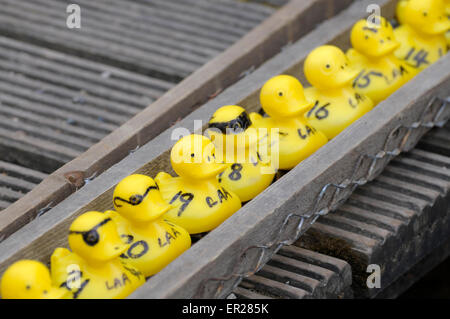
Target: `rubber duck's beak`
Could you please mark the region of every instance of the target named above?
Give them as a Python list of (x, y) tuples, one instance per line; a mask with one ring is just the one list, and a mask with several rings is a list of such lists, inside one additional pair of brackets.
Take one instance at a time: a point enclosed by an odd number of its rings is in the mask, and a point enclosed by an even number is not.
[(151, 198), (144, 201), (141, 205), (144, 205), (142, 210), (140, 211), (142, 212), (140, 218), (143, 221), (151, 221), (159, 218), (172, 208), (172, 205), (166, 203), (162, 198)]
[(310, 102), (304, 101), (305, 102), (299, 105), (299, 109), (297, 114), (300, 115), (304, 114), (305, 113), (310, 110), (314, 103)]
[(336, 80), (337, 84), (342, 85), (344, 85), (350, 82), (356, 78), (358, 76), (359, 72), (358, 70), (350, 67), (344, 70), (340, 70), (336, 75)]
[(96, 253), (96, 259), (105, 261), (113, 259), (118, 257), (124, 253), (129, 247), (130, 245), (124, 244), (122, 240), (118, 234), (109, 234), (108, 238), (105, 239), (101, 249), (96, 250), (95, 255)]
[(122, 242), (114, 242), (116, 243), (111, 243), (110, 246), (112, 248), (108, 249), (110, 253), (111, 254), (108, 254), (110, 258), (114, 258), (118, 257), (124, 253), (129, 247), (129, 245), (125, 244)]
[(207, 178), (211, 177), (216, 176), (226, 169), (227, 167), (227, 165), (223, 163), (211, 163), (204, 167), (204, 169), (202, 173), (203, 176)]
[(381, 45), (377, 51), (378, 52), (375, 52), (377, 56), (382, 56), (394, 51), (400, 46), (400, 43), (397, 41), (388, 41), (386, 40), (385, 44)]
[(450, 29), (450, 21), (449, 19), (445, 19), (442, 21), (438, 21), (434, 23), (433, 24), (431, 27), (431, 32), (434, 34), (440, 34), (444, 33)]
[(51, 287), (47, 294), (43, 295), (43, 299), (62, 299), (66, 298), (69, 294), (70, 293), (68, 290), (61, 288)]
[[(306, 112), (312, 107), (314, 103), (310, 102), (303, 96), (297, 96), (296, 98), (292, 98), (287, 101), (284, 106), (283, 109), (284, 116), (289, 117), (301, 116), (302, 115)], [(281, 114), (281, 109), (280, 112)]]

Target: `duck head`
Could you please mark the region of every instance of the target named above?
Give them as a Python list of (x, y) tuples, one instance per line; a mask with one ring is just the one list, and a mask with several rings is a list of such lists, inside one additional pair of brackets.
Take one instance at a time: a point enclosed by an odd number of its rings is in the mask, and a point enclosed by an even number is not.
[(401, 0), (397, 3), (395, 15), (397, 20), (399, 24), (405, 24), (405, 20), (404, 15), (406, 5), (408, 1), (409, 0)]
[(292, 76), (288, 75), (279, 75), (268, 80), (263, 86), (260, 92), (260, 102), (264, 110), (270, 117), (277, 118), (287, 118), (301, 115), (307, 111), (313, 104), (306, 100), (303, 87), (299, 80)]
[(244, 150), (249, 147), (255, 145), (257, 142), (257, 138), (256, 131), (252, 129), (252, 123), (249, 115), (244, 108), (234, 105), (228, 105), (220, 108), (213, 114), (208, 124), (208, 128), (206, 132), (218, 151), (220, 150), (227, 151), (227, 150), (235, 152), (238, 150)]
[(450, 22), (446, 15), (446, 6), (443, 0), (404, 0), (397, 10), (397, 14), (402, 22), (409, 25), (416, 30), (423, 33), (433, 35), (446, 33), (445, 32), (450, 29)]
[(399, 47), (400, 43), (395, 40), (393, 29), (389, 22), (384, 17), (380, 17), (380, 25), (377, 27), (368, 25), (367, 21), (363, 19), (358, 21), (353, 27), (351, 33), (351, 42), (354, 49), (366, 56), (373, 57), (380, 57), (395, 51)]
[(343, 87), (349, 84), (358, 74), (358, 70), (353, 69), (349, 66), (349, 62), (343, 51), (336, 46), (328, 45), (324, 45), (313, 50), (306, 59), (304, 65), (304, 72), (307, 79), (314, 87), (321, 89), (335, 89)]
[(142, 223), (149, 222), (160, 217), (172, 207), (164, 201), (159, 190), (158, 186), (152, 178), (148, 176), (140, 174), (134, 174), (125, 178), (120, 182), (119, 182), (114, 191), (113, 199), (115, 210), (123, 217), (131, 222)]
[(5, 272), (1, 280), (0, 291), (1, 297), (5, 299), (56, 299), (63, 298), (66, 293), (63, 289), (53, 287), (49, 271), (47, 267), (40, 262), (33, 260), (20, 260), (11, 265)]
[(193, 181), (214, 178), (227, 167), (225, 163), (220, 163), (216, 160), (215, 151), (215, 147), (211, 140), (204, 136), (197, 134), (191, 134), (180, 139), (173, 147), (171, 151), (171, 163), (174, 170), (180, 177), (184, 177)]
[(74, 220), (70, 227), (68, 240), (71, 250), (89, 263), (97, 263), (106, 262), (118, 257), (129, 247), (123, 243), (119, 235), (114, 221), (100, 212), (91, 211), (83, 214)]

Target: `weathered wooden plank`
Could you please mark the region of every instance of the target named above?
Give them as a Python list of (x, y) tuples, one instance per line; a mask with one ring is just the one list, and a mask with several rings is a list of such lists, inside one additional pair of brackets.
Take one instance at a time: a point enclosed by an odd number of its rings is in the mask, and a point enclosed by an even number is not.
[(0, 145), (0, 149), (3, 155), (2, 159), (6, 161), (15, 162), (27, 167), (40, 167), (44, 171), (49, 170), (53, 167), (59, 167), (72, 158), (82, 153), (65, 147), (50, 143), (28, 136), (21, 131), (13, 132), (0, 128), (0, 135), (2, 142)]
[(437, 166), (432, 163), (428, 163), (424, 161), (413, 158), (405, 157), (401, 157), (394, 159), (393, 164), (394, 165), (406, 168), (411, 168), (417, 172), (424, 173), (428, 175), (437, 177), (442, 179), (446, 181), (450, 180), (450, 171), (446, 168), (442, 170), (442, 166)]
[[(27, 135), (49, 141), (56, 144), (62, 145), (69, 148), (74, 150), (83, 151), (89, 148), (93, 143), (70, 135), (67, 135), (61, 132), (56, 132), (53, 130), (46, 127), (39, 127), (21, 121), (15, 117), (5, 116), (0, 118), (0, 127), (3, 129), (10, 130), (11, 132), (15, 132), (20, 131)], [(57, 135), (54, 133), (58, 133)]]
[[(249, 3), (245, 4), (241, 3), (246, 1), (224, 0), (226, 1), (215, 1), (215, 6), (209, 7), (211, 11), (214, 11), (220, 13), (228, 13), (233, 15), (237, 15), (238, 17), (247, 18), (253, 17), (255, 19), (260, 19), (271, 12), (272, 9), (260, 5), (256, 5)], [(208, 0), (180, 0), (180, 2), (186, 3), (186, 5), (197, 7), (207, 7), (210, 1)], [(282, 4), (285, 4), (289, 1), (287, 0)], [(233, 2), (233, 6), (228, 5)], [(148, 0), (146, 1), (152, 1)]]
[[(156, 80), (102, 64), (92, 62), (0, 36), (0, 120), (1, 150), (0, 159), (6, 160), (48, 173), (52, 172), (79, 155), (153, 101), (173, 84), (160, 80)], [(144, 89), (150, 90), (148, 95)]]
[(9, 206), (10, 204), (11, 203), (3, 200), (0, 200), (0, 210), (1, 210)]
[[(361, 207), (356, 206), (348, 203), (348, 201), (340, 207), (339, 211), (341, 215), (354, 220), (364, 222), (370, 225), (373, 225), (388, 231), (395, 232), (403, 225), (403, 222), (389, 216), (382, 215), (371, 212)], [(354, 194), (351, 196), (354, 197)]]
[(422, 174), (409, 170), (398, 167), (393, 168), (389, 166), (383, 172), (383, 176), (388, 176), (394, 178), (400, 179), (409, 182), (414, 181), (418, 185), (426, 187), (437, 190), (442, 193), (446, 192), (448, 187), (448, 183), (444, 180), (437, 180), (437, 179), (430, 181), (431, 180)]
[[(381, 212), (366, 206), (356, 208), (357, 203), (345, 204), (338, 210), (320, 218), (296, 244), (341, 258), (349, 262), (353, 271), (353, 288), (357, 297), (397, 296), (420, 277), (410, 277), (405, 281), (408, 271), (424, 273), (425, 269), (430, 269), (430, 262), (435, 265), (441, 257), (436, 258), (435, 249), (448, 256), (448, 249), (438, 248), (450, 240), (450, 212), (448, 208), (450, 201), (450, 181), (443, 175), (430, 174), (437, 171), (445, 172), (447, 168), (441, 163), (449, 163), (450, 158), (415, 149), (411, 152), (400, 155), (399, 161), (407, 162), (420, 154), (424, 166), (430, 167), (434, 166), (433, 170), (417, 172), (414, 167), (406, 168), (391, 164), (387, 165), (386, 172), (400, 172), (394, 177), (386, 178), (384, 173), (368, 184), (361, 187), (367, 197), (379, 197), (371, 186), (381, 182), (390, 183), (384, 199), (398, 208), (394, 209), (399, 212), (409, 208), (414, 212), (406, 219), (399, 219), (386, 216)], [(381, 267), (381, 288), (370, 289), (365, 285), (369, 275), (366, 271), (367, 266), (373, 264)], [(342, 230), (371, 239), (376, 235), (377, 243), (370, 245), (362, 238), (355, 241), (349, 236), (342, 236)], [(327, 219), (334, 219), (336, 229), (329, 229), (322, 227)], [(424, 204), (411, 206), (408, 204), (418, 200)], [(409, 197), (409, 201), (400, 201), (400, 197)], [(420, 261), (427, 258), (431, 253), (429, 262)], [(424, 266), (414, 266), (422, 262)]]
[(254, 275), (250, 277), (243, 280), (242, 286), (248, 289), (263, 290), (267, 291), (268, 293), (272, 294), (281, 298), (298, 299), (303, 299), (308, 296), (308, 292), (300, 288), (295, 287), (282, 282), (271, 279), (257, 275)]
[(6, 174), (10, 176), (16, 177), (26, 181), (28, 181), (36, 184), (40, 183), (43, 179), (47, 177), (47, 174), (32, 170), (28, 168), (16, 165), (2, 161), (0, 161), (0, 173)]
[(369, 208), (369, 209), (389, 217), (404, 221), (411, 217), (415, 212), (411, 209), (407, 209), (397, 210), (399, 208), (395, 205), (390, 203), (376, 198), (363, 195), (357, 193), (353, 193), (353, 195), (349, 198), (347, 202), (353, 206), (364, 208)]
[(234, 292), (234, 294), (237, 298), (244, 299), (272, 299), (274, 298), (261, 294), (260, 294), (250, 289), (248, 289), (241, 287), (237, 287)]
[[(32, 2), (20, 2), (8, 0), (2, 0), (1, 27), (0, 33), (24, 39), (70, 53), (76, 53), (94, 60), (103, 61), (132, 71), (175, 81), (180, 81), (241, 37), (275, 10), (270, 8), (264, 8), (267, 12), (260, 11), (258, 19), (247, 13), (244, 18), (235, 17), (235, 13), (241, 11), (250, 11), (258, 6), (229, 1), (225, 4), (231, 11), (216, 12), (212, 10), (218, 3), (213, 1), (207, 2), (204, 6), (194, 8), (188, 4), (178, 1), (136, 1), (100, 0), (96, 2), (81, 0), (77, 3), (82, 8), (82, 27), (75, 32), (65, 26), (67, 15), (66, 11), (67, 3), (54, 0), (36, 0)], [(210, 47), (198, 43), (198, 38), (202, 39)], [(110, 23), (113, 16), (114, 23)]]
[(441, 154), (443, 155), (450, 156), (450, 133), (448, 132), (443, 132), (440, 136), (436, 136), (432, 135), (423, 140), (420, 144), (419, 147), (425, 150), (431, 150), (438, 151), (440, 155)]
[(259, 3), (272, 6), (280, 6), (286, 3), (287, 0), (244, 0), (250, 2)]
[[(336, 206), (351, 193), (343, 191), (330, 205), (328, 193), (319, 206), (315, 206), (316, 198), (326, 184), (341, 183), (354, 174), (354, 168), (362, 154), (374, 155), (384, 148), (388, 136), (400, 125), (409, 125), (422, 119), (423, 109), (432, 96), (446, 97), (449, 93), (450, 74), (441, 71), (450, 68), (450, 56), (446, 56), (423, 72), (381, 104), (283, 177), (200, 241), (135, 292), (132, 297), (137, 298), (192, 297), (203, 291), (209, 297), (215, 290), (217, 281), (208, 281), (205, 290), (200, 289), (207, 279), (230, 275), (241, 258), (236, 252), (241, 252), (247, 247), (265, 245), (277, 237), (284, 219), (292, 212), (305, 216), (305, 227), (312, 219), (313, 210)], [(63, 245), (68, 226), (76, 216), (89, 209), (105, 209), (111, 207), (111, 192), (116, 182), (133, 172), (140, 172), (154, 176), (160, 169), (168, 169), (168, 152), (175, 141), (171, 139), (172, 130), (167, 130), (129, 157), (118, 164), (56, 207), (52, 212), (29, 224), (11, 236), (0, 246), (1, 270), (17, 258), (32, 258), (47, 259), (56, 245)], [(356, 19), (367, 14), (360, 8), (374, 1), (363, 1), (355, 4), (341, 14), (322, 25), (250, 75), (178, 123), (175, 127), (193, 128), (194, 120), (202, 119), (204, 123), (218, 106), (231, 103), (241, 104), (251, 110), (255, 109), (259, 87), (270, 77), (281, 72), (301, 76), (301, 63), (311, 49), (326, 42), (337, 44), (344, 48), (348, 40), (348, 32)], [(248, 260), (242, 264), (250, 267), (258, 257), (258, 249), (252, 249), (246, 253)], [(232, 276), (218, 296), (228, 293), (240, 278)], [(386, 16), (393, 13), (394, 1), (377, 1), (387, 11)], [(389, 146), (394, 148), (404, 136), (398, 134)], [(367, 171), (358, 171), (354, 178), (366, 177)], [(387, 162), (383, 160), (374, 172), (373, 177)], [(285, 233), (291, 233), (293, 225), (289, 223)], [(132, 128), (126, 125), (121, 129)], [(411, 146), (417, 141), (410, 141)]]
[(0, 175), (0, 185), (1, 185), (14, 189), (18, 190), (22, 192), (27, 192), (31, 190), (35, 185), (35, 184), (13, 177), (1, 174)]
[[(13, 77), (2, 72), (0, 75), (2, 82), (0, 89), (2, 93), (3, 99), (10, 102), (20, 100), (24, 101), (17, 107), (28, 108), (32, 113), (33, 109), (28, 104), (33, 103), (41, 106), (40, 111), (37, 107), (34, 112), (58, 116), (65, 120), (72, 120), (82, 126), (101, 129), (105, 132), (109, 132), (125, 121), (128, 117), (115, 113), (113, 107), (110, 111), (106, 106), (108, 102), (104, 101), (98, 101), (98, 99), (83, 96), (82, 87), (77, 90), (70, 91), (61, 86), (58, 86), (47, 83), (33, 80), (25, 77)], [(98, 108), (94, 109), (98, 102)], [(40, 90), (45, 91), (40, 94)], [(41, 110), (46, 108), (46, 112)], [(114, 104), (114, 102), (109, 103)]]
[[(81, 138), (86, 141), (90, 141), (94, 143), (99, 141), (104, 135), (102, 132), (95, 131), (88, 128), (80, 127), (69, 124), (69, 121), (64, 121), (54, 116), (50, 117), (44, 115), (46, 114), (39, 114), (28, 112), (26, 109), (24, 110), (12, 107), (2, 107), (0, 109), (0, 113), (2, 116), (14, 118), (19, 119), (24, 122), (32, 124), (36, 126), (43, 126), (54, 129), (56, 131), (67, 134), (73, 136)], [(5, 101), (3, 105), (6, 105)]]
[(0, 198), (4, 200), (13, 201), (18, 199), (22, 197), (23, 195), (23, 193), (19, 191), (14, 190), (8, 187), (5, 187), (0, 185)]
[[(171, 90), (160, 99), (86, 152), (54, 173), (37, 188), (30, 192), (21, 200), (13, 204), (0, 215), (0, 234), (7, 236), (35, 217), (39, 210), (49, 205), (54, 206), (77, 189), (63, 176), (76, 170), (86, 178), (94, 175), (98, 175), (126, 156), (131, 151), (144, 144), (172, 124), (174, 120), (185, 116), (209, 98), (241, 77), (244, 71), (258, 66), (288, 43), (294, 41), (314, 28), (316, 24), (334, 15), (348, 5), (352, 1), (320, 0), (292, 0), (242, 39), (222, 54), (205, 65)], [(84, 64), (73, 58), (68, 65), (95, 73), (95, 64), (88, 61)], [(133, 78), (126, 80), (151, 87), (159, 85), (156, 80), (149, 85), (144, 79)], [(66, 63), (63, 58), (48, 51), (51, 56), (61, 64)], [(125, 77), (115, 70), (107, 80)], [(154, 167), (167, 168), (156, 163)], [(77, 133), (85, 135), (83, 131)]]
[[(429, 254), (427, 255), (404, 274), (377, 295), (376, 298), (381, 299), (408, 298), (408, 296), (402, 296), (403, 293), (429, 273), (439, 266), (442, 268), (442, 264), (450, 255), (450, 239), (447, 242), (436, 248)], [(434, 298), (436, 297), (428, 295), (426, 298)], [(439, 297), (443, 298), (444, 296)]]
[[(18, 61), (34, 66), (40, 69), (50, 70), (55, 73), (59, 74), (70, 75), (74, 78), (93, 83), (106, 85), (115, 89), (123, 94), (136, 95), (157, 94), (152, 97), (157, 98), (161, 95), (161, 91), (166, 91), (172, 87), (173, 83), (150, 77), (139, 75), (117, 68), (68, 55), (44, 48), (35, 46), (9, 38), (4, 37), (0, 37), (0, 42), (2, 49), (0, 53), (6, 59)], [(97, 91), (92, 90), (90, 94), (96, 95)], [(22, 54), (17, 54), (18, 50)]]
[(0, 211), (8, 207), (13, 202), (21, 198), (26, 193), (38, 184), (43, 179), (48, 175), (24, 167), (0, 161)]
[[(345, 261), (291, 245), (282, 248), (255, 276), (262, 277), (275, 281), (288, 286), (299, 288), (307, 292), (301, 298), (312, 298), (316, 299), (333, 298), (350, 298), (352, 295), (350, 286), (352, 281), (350, 265)], [(278, 292), (260, 285), (254, 280), (254, 276), (250, 276), (247, 280), (243, 281), (240, 286), (233, 291), (237, 298), (256, 299), (263, 297), (270, 298), (287, 298)]]

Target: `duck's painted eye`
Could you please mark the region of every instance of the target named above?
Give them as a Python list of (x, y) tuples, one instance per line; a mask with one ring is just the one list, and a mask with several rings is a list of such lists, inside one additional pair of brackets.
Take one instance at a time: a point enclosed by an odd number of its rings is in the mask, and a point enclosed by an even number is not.
[(31, 286), (30, 285), (26, 285), (26, 290), (30, 290), (31, 288)]
[(139, 196), (134, 195), (129, 198), (130, 203), (135, 204), (139, 202)]
[(328, 63), (324, 65), (323, 64), (322, 71), (326, 74), (330, 74), (335, 68), (339, 68), (340, 66), (341, 65), (337, 65)]
[(191, 153), (191, 158), (194, 158), (195, 156), (195, 154), (193, 153)]
[(387, 37), (387, 40), (391, 41), (391, 37)]
[(44, 289), (43, 294), (47, 294), (48, 292), (49, 291), (45, 290)]
[(423, 16), (426, 17), (428, 16), (428, 13), (427, 12), (423, 12)]
[(86, 244), (90, 246), (93, 246), (97, 244), (100, 238), (98, 233), (96, 230), (92, 230), (88, 232), (84, 234), (83, 233), (83, 238)]
[(283, 96), (283, 92), (278, 92), (278, 94), (281, 98)]
[(367, 35), (365, 35), (365, 39), (368, 40), (369, 38), (369, 36)]

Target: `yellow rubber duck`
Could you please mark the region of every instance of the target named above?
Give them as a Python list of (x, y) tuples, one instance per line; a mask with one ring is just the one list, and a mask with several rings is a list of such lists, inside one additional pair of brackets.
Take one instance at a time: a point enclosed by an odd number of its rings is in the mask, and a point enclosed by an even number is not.
[(402, 24), (394, 30), (394, 35), (401, 45), (395, 52), (396, 57), (404, 60), (413, 67), (420, 71), (435, 62), (447, 52), (447, 42), (445, 34), (450, 28), (450, 21), (447, 17), (445, 11), (446, 9), (443, 0), (403, 0), (398, 3), (396, 10), (397, 19)]
[(312, 107), (312, 103), (308, 102), (305, 97), (302, 84), (296, 78), (289, 75), (279, 75), (268, 80), (263, 86), (260, 92), (260, 99), (261, 105), (264, 111), (270, 117), (262, 117), (261, 115), (253, 113), (251, 114), (253, 121), (255, 127), (267, 128), (271, 132), (278, 130), (277, 135), (269, 134), (272, 137), (269, 143), (273, 154), (278, 153), (279, 168), (284, 170), (293, 168), (300, 162), (308, 157), (325, 144), (328, 140), (325, 135), (305, 120), (304, 114), (308, 109)]
[(346, 54), (352, 67), (357, 69), (360, 72), (353, 82), (353, 86), (358, 93), (368, 96), (374, 103), (375, 105), (386, 98), (417, 74), (417, 70), (408, 65), (405, 61), (399, 59), (394, 55), (394, 51), (399, 47), (400, 43), (395, 40), (393, 29), (389, 22), (384, 17), (380, 17), (380, 27), (374, 27), (368, 26), (367, 21), (364, 19), (358, 21), (353, 27), (351, 33), (351, 43), (353, 48), (349, 49)]
[(116, 224), (120, 235), (126, 244), (130, 245), (127, 251), (120, 256), (141, 271), (146, 278), (157, 273), (191, 246), (191, 237), (186, 230), (163, 219), (163, 215), (172, 207), (163, 200), (158, 186), (153, 179), (145, 175), (135, 174), (125, 178), (116, 186), (113, 196), (115, 211), (106, 211), (106, 215), (111, 217)]
[(258, 148), (258, 134), (257, 129), (252, 126), (252, 122), (249, 115), (244, 108), (234, 105), (228, 105), (220, 108), (214, 113), (209, 122), (208, 129), (209, 138), (213, 141), (216, 149), (216, 157), (218, 160), (223, 159), (227, 165), (226, 169), (218, 175), (218, 181), (225, 189), (229, 190), (238, 195), (242, 202), (246, 202), (254, 198), (271, 184), (277, 170), (272, 168), (269, 157), (269, 151), (264, 149), (262, 153)]
[(396, 7), (395, 17), (398, 22), (400, 25), (404, 25), (405, 23), (405, 17), (404, 19), (405, 11), (405, 7), (408, 0), (399, 0)]
[(171, 163), (174, 170), (180, 177), (172, 177), (169, 173), (159, 172), (155, 179), (160, 188), (163, 199), (174, 207), (168, 211), (164, 217), (171, 222), (184, 228), (191, 234), (196, 234), (210, 231), (218, 226), (241, 207), (241, 201), (237, 195), (221, 186), (217, 180), (217, 175), (226, 169), (228, 165), (215, 161), (215, 146), (205, 135), (191, 134), (180, 139), (171, 150)]
[(359, 118), (371, 110), (374, 105), (371, 99), (364, 95), (359, 93), (352, 87), (352, 83), (358, 74), (358, 70), (349, 66), (349, 62), (345, 54), (338, 47), (329, 45), (324, 45), (313, 50), (306, 59), (304, 65), (304, 72), (307, 79), (312, 87), (305, 89), (305, 95), (308, 101), (313, 102), (313, 107), (304, 115), (311, 125), (318, 130), (324, 133), (329, 139), (333, 138)]
[[(446, 14), (448, 19), (450, 20), (450, 0), (446, 0), (445, 2), (446, 6)], [(450, 28), (445, 34), (446, 39), (447, 43), (447, 51), (450, 47)]]
[(70, 298), (77, 299), (117, 299), (126, 297), (145, 282), (145, 277), (139, 270), (118, 257), (128, 250), (129, 246), (123, 243), (118, 233), (116, 225), (111, 218), (100, 212), (90, 211), (81, 215), (74, 220), (70, 227), (68, 241), (72, 252), (65, 248), (56, 248), (51, 257), (51, 273), (53, 282), (71, 292)]
[(49, 270), (43, 263), (33, 260), (19, 260), (7, 268), (2, 277), (0, 285), (0, 294), (3, 299), (61, 299), (66, 297), (70, 294), (67, 290), (53, 286)]

